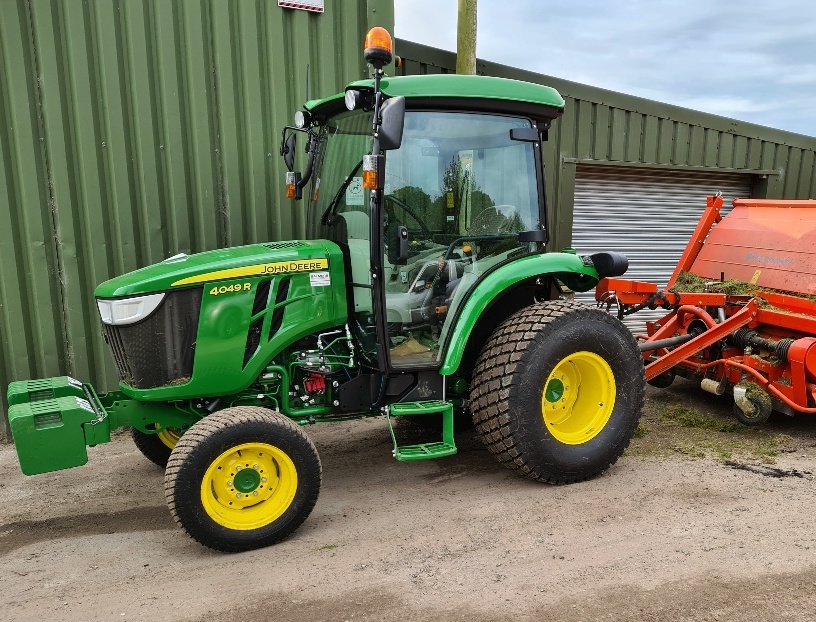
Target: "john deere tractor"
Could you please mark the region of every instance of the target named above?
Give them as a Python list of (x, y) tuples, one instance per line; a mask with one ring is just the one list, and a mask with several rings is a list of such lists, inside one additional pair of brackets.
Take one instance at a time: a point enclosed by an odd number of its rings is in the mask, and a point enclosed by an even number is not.
[[(175, 520), (193, 539), (216, 550), (241, 551), (274, 544), (304, 523), (316, 502), (321, 484), (321, 459), (304, 429), (311, 424), (381, 416), (394, 441), (393, 457), (404, 462), (455, 455), (454, 423), (469, 415), (485, 444), (503, 465), (541, 482), (570, 483), (597, 476), (617, 460), (633, 436), (644, 398), (643, 363), (632, 334), (614, 317), (570, 301), (570, 292), (592, 289), (600, 277), (621, 275), (627, 268), (626, 257), (612, 253), (545, 252), (548, 230), (542, 149), (550, 124), (563, 113), (564, 101), (553, 88), (506, 79), (451, 75), (386, 77), (382, 68), (393, 60), (390, 34), (377, 27), (366, 38), (365, 57), (374, 68), (373, 79), (352, 82), (343, 93), (307, 102), (282, 136), (281, 153), (287, 163), (287, 196), (301, 200), (307, 213), (305, 238), (176, 256), (101, 284), (95, 292), (104, 334), (122, 379), (116, 392), (99, 393), (89, 384), (65, 377), (11, 383), (8, 390), (10, 423), (23, 473), (32, 475), (86, 464), (88, 447), (109, 441), (112, 429), (129, 426), (139, 451), (165, 469), (166, 501)], [(431, 442), (404, 446), (395, 417), (437, 418)], [(295, 171), (298, 151), (305, 165)]]

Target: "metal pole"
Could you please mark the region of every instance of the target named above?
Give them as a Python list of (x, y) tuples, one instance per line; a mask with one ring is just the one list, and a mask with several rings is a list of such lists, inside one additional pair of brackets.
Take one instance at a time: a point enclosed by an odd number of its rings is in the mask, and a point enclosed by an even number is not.
[(476, 75), (476, 50), (477, 28), (477, 0), (458, 0), (457, 52), (456, 74)]

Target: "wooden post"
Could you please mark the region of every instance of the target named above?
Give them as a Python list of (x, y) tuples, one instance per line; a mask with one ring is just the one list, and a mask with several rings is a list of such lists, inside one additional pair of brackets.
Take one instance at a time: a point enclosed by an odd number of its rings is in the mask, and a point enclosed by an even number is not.
[(476, 50), (477, 28), (477, 0), (458, 0), (457, 54), (456, 69), (456, 74), (476, 75)]

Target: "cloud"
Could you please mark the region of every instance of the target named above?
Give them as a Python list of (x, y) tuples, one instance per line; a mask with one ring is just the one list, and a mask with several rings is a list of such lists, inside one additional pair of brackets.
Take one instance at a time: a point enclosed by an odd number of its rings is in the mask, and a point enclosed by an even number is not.
[[(772, 5), (754, 0), (620, 0), (613, 2), (582, 0), (554, 4), (533, 0), (479, 0), (477, 52), (480, 58), (588, 84), (804, 134), (816, 136), (816, 43), (816, 13), (810, 0), (780, 0)], [(455, 51), (457, 7), (453, 0), (395, 0), (397, 37)]]

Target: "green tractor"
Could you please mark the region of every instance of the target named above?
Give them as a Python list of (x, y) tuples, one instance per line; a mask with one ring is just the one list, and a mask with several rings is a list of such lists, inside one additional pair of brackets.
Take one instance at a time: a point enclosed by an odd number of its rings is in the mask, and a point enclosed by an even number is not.
[[(455, 455), (454, 424), (470, 414), (482, 441), (503, 465), (541, 482), (570, 483), (597, 476), (617, 460), (633, 436), (644, 400), (643, 363), (633, 336), (615, 317), (571, 301), (569, 292), (590, 290), (601, 277), (621, 275), (627, 268), (626, 257), (612, 253), (544, 252), (548, 237), (542, 146), (551, 122), (563, 113), (564, 101), (553, 88), (500, 78), (452, 75), (385, 77), (382, 67), (393, 59), (389, 34), (376, 28), (367, 37), (365, 56), (374, 68), (374, 79), (353, 82), (341, 94), (307, 102), (283, 135), (280, 149), (287, 165), (287, 195), (303, 199), (307, 213), (305, 238), (176, 256), (101, 284), (95, 292), (105, 337), (121, 377), (118, 391), (102, 394), (70, 377), (14, 382), (8, 387), (9, 419), (23, 473), (33, 475), (86, 464), (88, 447), (111, 440), (111, 430), (129, 426), (139, 451), (165, 469), (165, 497), (176, 522), (196, 541), (221, 551), (242, 551), (277, 543), (304, 523), (316, 502), (321, 484), (321, 460), (304, 429), (307, 424), (383, 416), (394, 440), (394, 457), (405, 462)], [(432, 443), (399, 445), (391, 420), (411, 416), (438, 421)], [(304, 140), (307, 164), (302, 173), (294, 170), (297, 136)]]

